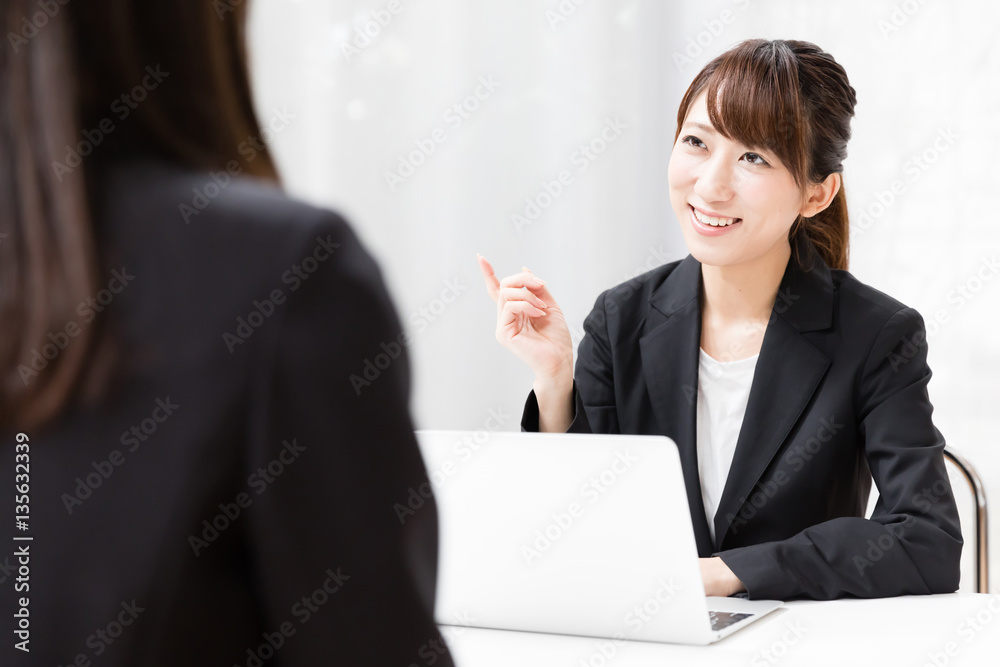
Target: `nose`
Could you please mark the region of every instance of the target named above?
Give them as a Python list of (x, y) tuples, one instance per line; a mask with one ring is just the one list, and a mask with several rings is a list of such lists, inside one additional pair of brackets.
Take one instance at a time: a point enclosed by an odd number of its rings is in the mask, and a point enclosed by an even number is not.
[(719, 156), (713, 156), (705, 162), (697, 176), (693, 191), (707, 203), (716, 202), (725, 202), (732, 198), (734, 194), (733, 169)]

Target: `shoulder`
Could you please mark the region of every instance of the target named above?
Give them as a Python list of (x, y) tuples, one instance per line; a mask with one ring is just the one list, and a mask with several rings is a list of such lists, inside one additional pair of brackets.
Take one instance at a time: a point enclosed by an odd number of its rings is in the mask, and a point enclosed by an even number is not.
[(847, 270), (830, 270), (834, 288), (837, 327), (842, 330), (842, 335), (855, 337), (876, 346), (878, 338), (885, 339), (887, 345), (893, 345), (901, 338), (918, 338), (917, 342), (924, 342), (924, 320), (920, 313), (914, 308), (876, 288), (862, 282)]
[[(134, 278), (123, 297), (122, 317), (132, 317), (143, 330), (174, 331), (179, 338), (200, 338), (213, 331), (224, 334), (249, 330), (243, 322), (270, 320), (273, 314), (291, 315), (289, 308), (314, 321), (334, 318), (339, 305), (348, 303), (363, 312), (388, 311), (391, 306), (379, 266), (347, 220), (336, 212), (290, 197), (274, 184), (246, 176), (221, 176), (179, 168), (157, 160), (136, 160), (106, 172), (94, 218), (104, 263)], [(229, 354), (235, 349), (232, 335), (223, 335)], [(241, 343), (250, 335), (238, 335)]]
[(830, 270), (835, 292), (842, 307), (849, 308), (850, 314), (865, 315), (884, 321), (900, 311), (909, 308), (906, 304), (878, 289), (862, 282), (847, 270)]
[[(205, 172), (183, 168), (157, 159), (141, 158), (117, 163), (106, 171), (100, 193), (100, 208), (109, 235), (127, 239), (129, 229), (149, 237), (160, 236), (165, 241), (195, 237), (201, 242), (225, 241), (232, 252), (294, 236), (296, 232), (305, 233), (310, 227), (325, 226), (345, 234), (350, 233), (346, 223), (338, 214), (289, 196), (276, 184), (254, 177), (224, 172)], [(125, 229), (118, 229), (126, 220)]]
[(135, 159), (116, 165), (104, 174), (97, 209), (99, 236), (110, 257), (152, 274), (182, 269), (184, 274), (210, 284), (222, 281), (237, 289), (242, 279), (252, 289), (264, 289), (267, 281), (279, 280), (302, 261), (311, 266), (314, 260), (335, 257), (331, 271), (352, 270), (371, 274), (376, 272), (371, 257), (349, 223), (339, 213), (289, 196), (278, 185), (254, 177), (185, 169), (156, 159)]
[(837, 340), (855, 354), (858, 361), (857, 390), (863, 401), (877, 397), (880, 393), (895, 391), (899, 386), (917, 382), (926, 382), (930, 375), (926, 362), (928, 350), (928, 333), (922, 315), (914, 308), (872, 286), (863, 283), (847, 271), (831, 271), (838, 294)]

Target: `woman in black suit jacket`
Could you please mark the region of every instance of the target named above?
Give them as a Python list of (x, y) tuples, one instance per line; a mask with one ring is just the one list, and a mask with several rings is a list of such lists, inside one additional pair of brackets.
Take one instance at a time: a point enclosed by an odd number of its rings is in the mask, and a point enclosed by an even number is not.
[[(378, 266), (343, 217), (290, 199), (279, 188), (264, 136), (295, 121), (281, 110), (260, 127), (253, 113), (243, 54), (245, 2), (98, 0), (59, 6), (43, 27), (0, 55), (0, 273), (0, 357), (4, 381), (0, 393), (0, 484), (7, 538), (0, 549), (0, 665), (71, 665), (370, 665), (453, 664), (433, 618), (437, 553), (437, 518), (432, 498), (402, 522), (393, 508), (428, 481), (408, 415), (409, 369), (399, 321)], [(5, 3), (3, 34), (21, 31), (20, 17), (33, 17), (41, 5), (25, 0)], [(12, 542), (15, 455), (24, 468), (16, 483), (27, 540)], [(364, 369), (369, 359), (379, 366), (377, 378)]]
[[(548, 289), (528, 269), (499, 281), (484, 258), (479, 259), (489, 291), (498, 304), (497, 339), (534, 368), (536, 379), (523, 411), (522, 430), (667, 435), (678, 444), (706, 593), (781, 599), (892, 596), (956, 591), (962, 542), (956, 508), (943, 461), (944, 440), (931, 420), (924, 325), (919, 313), (853, 277), (847, 270), (848, 221), (841, 172), (856, 97), (841, 66), (815, 46), (805, 42), (749, 40), (713, 60), (695, 79), (682, 100), (669, 172), (671, 198), (691, 254), (603, 292), (586, 320), (573, 378), (571, 341), (562, 313)], [(759, 354), (728, 477), (714, 517), (714, 540), (709, 532), (698, 462), (699, 347), (713, 358), (741, 360)], [(881, 494), (871, 519), (863, 518), (873, 476)]]

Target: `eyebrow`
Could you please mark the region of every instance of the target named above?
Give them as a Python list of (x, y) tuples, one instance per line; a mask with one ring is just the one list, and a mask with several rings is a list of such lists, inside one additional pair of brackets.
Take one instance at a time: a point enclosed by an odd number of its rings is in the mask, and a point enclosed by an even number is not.
[(704, 131), (712, 133), (717, 133), (714, 127), (700, 123), (691, 121), (685, 122), (685, 126), (693, 126), (703, 130)]

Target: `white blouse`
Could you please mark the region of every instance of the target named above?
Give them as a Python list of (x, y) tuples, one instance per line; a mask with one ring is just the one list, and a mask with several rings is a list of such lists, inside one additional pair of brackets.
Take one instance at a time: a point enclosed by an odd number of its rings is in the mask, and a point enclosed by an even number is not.
[(715, 540), (714, 518), (728, 477), (748, 401), (755, 368), (759, 353), (749, 358), (726, 362), (717, 361), (700, 348), (696, 437), (697, 455), (703, 500), (711, 536)]

